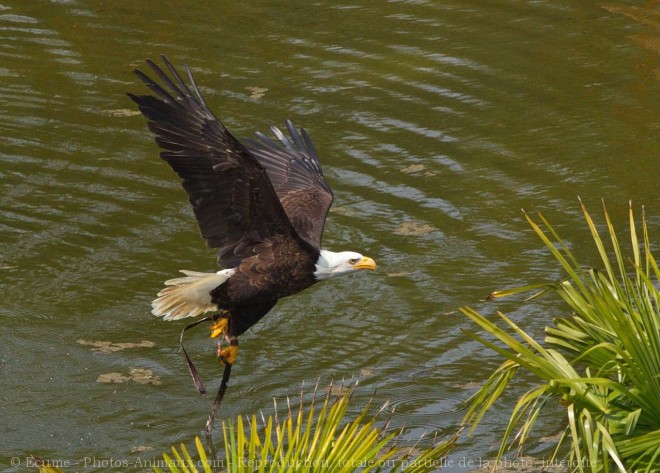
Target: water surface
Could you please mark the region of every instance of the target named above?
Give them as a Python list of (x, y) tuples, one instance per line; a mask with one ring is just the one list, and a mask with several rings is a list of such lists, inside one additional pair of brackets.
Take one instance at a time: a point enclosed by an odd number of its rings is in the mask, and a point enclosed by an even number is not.
[[(208, 2), (192, 6), (179, 2), (5, 1), (0, 4), (0, 285), (2, 289), (0, 351), (2, 464), (33, 455), (78, 463), (77, 471), (105, 471), (100, 465), (84, 465), (85, 457), (106, 461), (157, 457), (174, 442), (189, 441), (201, 431), (212, 400), (197, 396), (176, 343), (181, 325), (152, 319), (149, 304), (164, 281), (181, 269), (213, 270), (215, 255), (203, 246), (185, 196), (171, 170), (159, 159), (150, 134), (125, 93), (146, 91), (130, 71), (165, 52), (176, 65), (188, 62), (211, 108), (238, 137), (290, 119), (311, 132), (336, 198), (323, 238), (327, 248), (358, 250), (378, 260), (379, 272), (326, 282), (280, 304), (244, 337), (223, 413), (226, 417), (272, 410), (271, 398), (297, 394), (301, 386), (343, 378), (360, 380), (357, 406), (371, 398), (395, 405), (394, 426), (406, 424), (411, 442), (424, 431), (455, 432), (464, 413), (460, 405), (500, 361), (462, 333), (473, 326), (456, 311), (460, 305), (474, 305), (487, 314), (504, 309), (539, 338), (551, 317), (566, 310), (558, 302), (481, 304), (489, 291), (561, 276), (526, 224), (520, 210), (541, 210), (587, 260), (593, 256), (577, 202), (578, 195), (597, 213), (602, 198), (622, 227), (629, 200), (646, 207), (653, 238), (660, 230), (659, 182), (658, 13), (652, 2), (503, 1), (278, 2)], [(460, 441), (454, 460), (492, 456), (509, 413), (506, 404), (486, 418), (474, 438)], [(189, 335), (189, 350), (213, 391), (220, 373), (204, 328)], [(550, 420), (538, 437), (556, 433)], [(516, 388), (523, 392), (530, 381), (522, 379)]]

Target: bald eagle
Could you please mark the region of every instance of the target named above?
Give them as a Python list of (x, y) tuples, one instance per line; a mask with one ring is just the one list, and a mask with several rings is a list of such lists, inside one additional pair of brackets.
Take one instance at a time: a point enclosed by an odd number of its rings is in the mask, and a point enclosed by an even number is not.
[(138, 106), (162, 151), (160, 155), (182, 179), (202, 236), (207, 246), (218, 249), (217, 262), (221, 269), (216, 272), (181, 271), (185, 276), (168, 280), (152, 304), (152, 313), (166, 320), (176, 320), (214, 312), (211, 336), (225, 342), (229, 346), (218, 348), (218, 355), (227, 366), (234, 363), (238, 349), (238, 337), (268, 313), (279, 299), (299, 292), (322, 280), (376, 267), (374, 260), (353, 251), (334, 252), (320, 247), (326, 217), (333, 200), (333, 193), (324, 178), (316, 150), (307, 132), (294, 126), (290, 120), (285, 122), (288, 138), (278, 127), (271, 127), (275, 140), (257, 132), (255, 139), (238, 141), (208, 108), (186, 64), (185, 69), (189, 84), (185, 81), (165, 56), (161, 56), (168, 73), (150, 60), (146, 61), (161, 84), (139, 70), (133, 71), (155, 95), (128, 95)]

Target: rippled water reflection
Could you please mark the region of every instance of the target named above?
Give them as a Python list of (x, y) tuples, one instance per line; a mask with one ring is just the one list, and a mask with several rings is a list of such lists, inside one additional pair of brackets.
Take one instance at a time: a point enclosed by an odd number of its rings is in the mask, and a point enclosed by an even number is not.
[[(159, 454), (174, 442), (190, 440), (202, 428), (211, 400), (197, 397), (177, 347), (179, 325), (152, 320), (148, 305), (163, 282), (181, 268), (213, 269), (214, 255), (203, 248), (184, 194), (169, 169), (160, 161), (141, 117), (136, 115), (124, 92), (144, 92), (129, 71), (164, 52), (177, 64), (188, 61), (210, 105), (236, 135), (245, 136), (288, 118), (310, 130), (337, 198), (323, 240), (330, 249), (351, 248), (376, 257), (379, 272), (321, 285), (282, 303), (244, 338), (224, 412), (228, 416), (271, 409), (271, 397), (298, 393), (301, 384), (338, 378), (360, 379), (359, 399), (389, 400), (397, 408), (393, 423), (410, 427), (411, 437), (424, 431), (453, 432), (463, 415), (461, 404), (498, 361), (459, 330), (471, 326), (455, 309), (467, 303), (492, 313), (496, 308), (479, 302), (490, 290), (559, 275), (523, 222), (520, 209), (541, 209), (576, 246), (589, 240), (579, 223), (578, 194), (595, 210), (603, 197), (616, 218), (623, 215), (629, 199), (646, 206), (654, 232), (660, 211), (653, 197), (658, 192), (658, 45), (652, 4), (573, 2), (351, 2), (286, 2), (195, 5), (125, 2), (5, 2), (0, 4), (0, 143), (0, 255), (3, 333), (0, 354), (4, 459), (31, 454), (52, 458), (129, 458)], [(474, 441), (464, 440), (455, 456), (477, 458), (491, 452), (507, 412), (489, 417)], [(190, 335), (190, 350), (207, 381), (220, 374), (205, 332)], [(560, 307), (552, 300), (514, 312), (514, 318), (537, 334)], [(104, 352), (95, 349), (100, 341), (124, 348)], [(496, 307), (514, 311), (515, 303)]]

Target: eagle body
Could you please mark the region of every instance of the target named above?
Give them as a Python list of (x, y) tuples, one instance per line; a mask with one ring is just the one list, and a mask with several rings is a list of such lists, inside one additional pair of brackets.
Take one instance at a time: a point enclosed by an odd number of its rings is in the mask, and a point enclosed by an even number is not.
[(264, 316), (281, 298), (295, 294), (328, 277), (350, 273), (357, 269), (376, 269), (372, 259), (351, 251), (333, 252), (320, 247), (326, 217), (333, 200), (333, 194), (324, 177), (316, 150), (307, 132), (286, 121), (287, 137), (278, 127), (271, 127), (274, 139), (258, 132), (255, 139), (237, 140), (207, 107), (189, 68), (185, 66), (188, 82), (184, 81), (174, 66), (162, 55), (165, 71), (149, 59), (147, 63), (158, 81), (138, 70), (134, 71), (154, 95), (128, 95), (137, 104), (162, 151), (160, 155), (180, 177), (206, 245), (217, 250), (218, 271), (208, 273), (182, 270), (185, 276), (168, 280), (152, 304), (154, 315), (173, 320), (214, 312), (227, 320), (225, 336), (233, 341)]
[(219, 309), (227, 312), (234, 323), (230, 324), (230, 335), (239, 336), (266, 314), (275, 304), (281, 298), (295, 294), (313, 285), (318, 281), (314, 275), (319, 252), (306, 248), (294, 241), (277, 238), (255, 248), (257, 254), (243, 260), (235, 268), (235, 273), (223, 284), (218, 286), (210, 292), (211, 300)]

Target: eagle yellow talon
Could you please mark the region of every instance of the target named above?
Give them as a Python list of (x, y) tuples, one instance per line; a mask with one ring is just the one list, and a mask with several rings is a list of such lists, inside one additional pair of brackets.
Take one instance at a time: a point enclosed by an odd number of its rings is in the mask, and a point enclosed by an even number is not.
[(232, 345), (226, 348), (218, 350), (218, 355), (220, 359), (223, 364), (228, 364), (233, 365), (235, 361), (238, 351), (238, 346)]
[(228, 318), (221, 318), (210, 327), (211, 333), (210, 338), (216, 338), (222, 334), (226, 332), (228, 325)]

